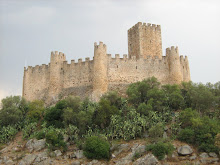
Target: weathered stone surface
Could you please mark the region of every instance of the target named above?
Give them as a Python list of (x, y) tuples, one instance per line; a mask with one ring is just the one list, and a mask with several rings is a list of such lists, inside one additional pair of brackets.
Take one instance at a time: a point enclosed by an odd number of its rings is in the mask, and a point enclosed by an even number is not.
[(190, 81), (190, 74), (189, 63), (187, 57), (179, 56), (178, 48), (172, 47), (166, 49), (166, 56), (162, 57), (162, 51), (161, 30), (160, 26), (147, 26), (141, 23), (138, 23), (128, 30), (128, 56), (126, 55), (122, 58), (118, 55), (113, 58), (107, 54), (107, 46), (101, 42), (94, 45), (94, 57), (92, 61), (87, 57), (84, 63), (80, 58), (76, 64), (74, 60), (69, 64), (67, 64), (66, 57), (62, 52), (55, 51), (51, 53), (50, 65), (45, 65), (25, 68), (23, 79), (23, 97), (29, 101), (44, 99), (49, 104), (58, 100), (59, 96), (63, 97), (71, 94), (82, 98), (89, 97), (96, 99), (106, 92), (112, 90), (116, 90), (121, 93), (125, 93), (125, 89), (129, 84), (146, 79), (153, 76), (157, 78), (162, 84), (176, 83), (180, 83), (183, 81)]
[(73, 153), (75, 154), (77, 159), (80, 159), (84, 157), (83, 152), (83, 150), (78, 150)]
[(0, 149), (0, 153), (3, 153), (8, 152), (8, 147), (3, 148), (1, 151)]
[(116, 145), (112, 147), (112, 150), (114, 150), (113, 154), (116, 156), (120, 154), (122, 151), (126, 151), (130, 149), (129, 145), (127, 144), (118, 144), (120, 145)]
[(131, 148), (132, 150), (132, 152), (133, 154), (138, 153), (140, 154), (145, 152), (145, 147), (146, 149), (145, 145), (140, 145), (136, 144)]
[(210, 156), (208, 154), (204, 152), (205, 153), (201, 153), (199, 156), (202, 158), (208, 158)]
[(159, 162), (153, 154), (148, 154), (143, 157), (136, 160), (133, 164), (134, 165), (154, 165), (161, 164)]
[(183, 156), (192, 154), (193, 152), (193, 151), (189, 145), (186, 145), (179, 147), (177, 151), (178, 151), (178, 154)]
[(63, 153), (59, 150), (55, 150), (54, 152), (56, 157), (63, 155), (61, 154)]
[(89, 165), (96, 165), (101, 164), (97, 161), (99, 160), (93, 160), (90, 162), (86, 164)]
[(193, 160), (194, 160), (198, 157), (195, 155), (192, 156), (188, 159)]
[(25, 147), (26, 146), (30, 152), (35, 151), (39, 151), (44, 148), (45, 148), (46, 142), (46, 140), (44, 139), (39, 140), (35, 139), (31, 139), (26, 143)]
[(166, 139), (168, 138), (167, 133), (165, 131), (163, 134), (163, 138)]
[(210, 152), (209, 155), (211, 157), (217, 158), (218, 157), (216, 153), (212, 152)]
[(207, 164), (212, 163), (217, 163), (219, 160), (219, 158), (201, 158), (200, 162), (201, 160), (201, 163)]
[(19, 163), (19, 165), (31, 165), (34, 161), (36, 159), (37, 155), (33, 154), (29, 154), (25, 156)]
[(81, 164), (80, 161), (77, 160), (73, 162), (72, 161), (71, 165), (80, 165)]
[(40, 162), (45, 160), (48, 159), (47, 152), (39, 152), (41, 153), (37, 154), (37, 156), (35, 160), (35, 162)]
[(131, 153), (127, 155), (116, 162), (116, 165), (126, 165), (132, 162), (132, 160), (134, 153)]

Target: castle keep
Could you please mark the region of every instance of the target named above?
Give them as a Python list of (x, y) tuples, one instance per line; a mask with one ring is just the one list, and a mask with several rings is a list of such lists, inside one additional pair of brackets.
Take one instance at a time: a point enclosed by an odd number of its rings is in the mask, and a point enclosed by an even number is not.
[(161, 29), (160, 25), (141, 23), (139, 22), (128, 30), (128, 55), (124, 54), (122, 58), (118, 53), (113, 58), (111, 54), (107, 54), (107, 46), (101, 42), (99, 44), (95, 43), (94, 46), (94, 55), (93, 59), (87, 58), (83, 62), (82, 59), (78, 59), (78, 63), (71, 59), (71, 63), (67, 63), (65, 54), (56, 51), (51, 53), (50, 63), (47, 65), (43, 64), (42, 66), (37, 65), (34, 67), (28, 66), (28, 68), (24, 68), (23, 87), (23, 97), (31, 101), (38, 99), (45, 100), (48, 104), (56, 101), (60, 98), (70, 95), (80, 96), (82, 98), (89, 97), (97, 101), (101, 95), (110, 90), (115, 90), (123, 93), (129, 84), (154, 76), (163, 84), (169, 84), (180, 83), (183, 81), (190, 81), (190, 74), (189, 65), (187, 57), (180, 56), (178, 48), (173, 46), (166, 49), (166, 55), (162, 57), (162, 48)]

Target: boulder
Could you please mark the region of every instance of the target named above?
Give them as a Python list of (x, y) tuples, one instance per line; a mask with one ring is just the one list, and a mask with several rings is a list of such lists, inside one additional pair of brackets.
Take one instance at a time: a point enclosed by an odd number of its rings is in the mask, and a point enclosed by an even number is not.
[(122, 151), (126, 151), (130, 149), (129, 145), (127, 144), (120, 144), (118, 145), (113, 145), (111, 149), (112, 150), (114, 150), (113, 154), (116, 156), (120, 154)]
[(203, 158), (199, 161), (201, 161), (201, 163), (205, 164), (218, 163), (219, 159), (220, 158)]
[(179, 147), (177, 151), (179, 155), (180, 155), (184, 156), (189, 155), (193, 153), (193, 151), (189, 145), (186, 145)]
[(55, 150), (54, 152), (56, 157), (63, 155), (61, 154), (63, 153), (59, 150)]
[(80, 165), (81, 164), (80, 161), (77, 160), (73, 162), (72, 161), (71, 165)]
[(25, 147), (26, 146), (27, 149), (28, 147), (29, 152), (35, 151), (39, 151), (44, 148), (45, 148), (46, 142), (46, 140), (44, 139), (39, 140), (35, 139), (31, 139), (26, 143)]
[(145, 145), (140, 145), (136, 144), (138, 145), (135, 144), (131, 149), (132, 149), (132, 153), (134, 154), (137, 153), (141, 154), (145, 152), (146, 151), (145, 148), (146, 148)]
[(201, 158), (208, 158), (210, 156), (206, 153), (204, 152), (199, 155)]
[(37, 156), (35, 160), (35, 162), (40, 162), (45, 160), (48, 159), (47, 154), (47, 152), (42, 152), (38, 154), (37, 155)]
[(210, 152), (209, 155), (211, 157), (217, 158), (218, 157), (216, 153), (212, 152)]
[(83, 152), (83, 150), (78, 150), (74, 152), (75, 155), (77, 159), (80, 159), (84, 157)]
[(19, 163), (19, 165), (31, 165), (34, 161), (36, 159), (37, 155), (33, 154), (29, 154), (25, 156)]
[(152, 154), (148, 154), (143, 157), (136, 160), (133, 164), (134, 165), (158, 165), (159, 163), (159, 162), (156, 157)]
[(116, 165), (126, 165), (131, 163), (132, 161), (132, 159), (134, 155), (134, 153), (131, 153), (127, 155), (114, 163), (116, 163)]
[(163, 139), (167, 139), (168, 137), (166, 132), (164, 132), (163, 135)]
[(194, 160), (198, 157), (195, 155), (192, 156), (188, 159), (193, 160)]

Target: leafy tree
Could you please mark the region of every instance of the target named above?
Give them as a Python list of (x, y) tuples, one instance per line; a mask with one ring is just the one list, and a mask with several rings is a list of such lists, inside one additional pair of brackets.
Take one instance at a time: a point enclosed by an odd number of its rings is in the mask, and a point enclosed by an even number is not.
[(174, 84), (176, 85), (168, 85), (170, 84), (162, 86), (163, 89), (165, 94), (166, 100), (166, 102), (165, 100), (167, 106), (172, 109), (175, 110), (181, 109), (184, 105), (184, 99), (182, 95), (181, 91), (178, 85)]
[[(56, 128), (62, 128), (64, 127), (63, 120), (63, 111), (64, 111), (61, 107), (61, 109), (56, 108), (60, 106), (56, 106), (54, 107), (48, 108), (45, 113), (44, 119), (47, 123), (47, 127), (52, 126), (54, 126)], [(59, 105), (61, 105), (60, 103)]]
[(37, 122), (43, 117), (43, 113), (45, 108), (44, 107), (44, 102), (40, 100), (34, 100), (36, 101), (32, 101), (29, 105), (27, 116), (28, 119), (32, 122)]
[(94, 112), (93, 117), (93, 123), (97, 125), (101, 128), (103, 129), (104, 128), (108, 127), (108, 126), (110, 123), (111, 116), (118, 113), (118, 109), (113, 105), (112, 107), (110, 101), (102, 98), (99, 102), (99, 106), (97, 110)]
[(19, 96), (9, 96), (11, 97), (7, 97), (3, 99), (2, 100), (2, 110), (0, 110), (0, 126), (3, 126), (14, 125), (19, 122), (23, 120), (24, 116), (25, 115), (27, 110), (28, 104), (26, 101), (26, 100)]
[(121, 109), (123, 105), (123, 103), (122, 98), (118, 96), (117, 92), (113, 91), (111, 92), (109, 92), (103, 96), (101, 97), (104, 99), (110, 101), (110, 105), (113, 106), (118, 107), (116, 108)]

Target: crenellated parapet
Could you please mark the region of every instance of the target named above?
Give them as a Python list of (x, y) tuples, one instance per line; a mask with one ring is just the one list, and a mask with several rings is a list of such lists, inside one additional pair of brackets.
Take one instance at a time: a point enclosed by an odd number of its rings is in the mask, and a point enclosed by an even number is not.
[(161, 26), (159, 25), (153, 24), (149, 24), (138, 22), (138, 23), (128, 30), (128, 54), (130, 59), (132, 56), (136, 56), (138, 58), (145, 58), (148, 56), (153, 56), (153, 57), (157, 56), (158, 58), (162, 58), (162, 47), (161, 30)]
[(120, 92), (124, 92), (129, 84), (154, 76), (163, 84), (169, 84), (180, 83), (183, 81), (190, 81), (190, 73), (189, 62), (187, 56), (180, 55), (178, 47), (172, 46), (166, 49), (166, 55), (162, 56), (162, 50), (161, 27), (160, 25), (139, 22), (128, 30), (128, 54), (114, 54), (116, 55), (107, 54), (107, 46), (102, 42), (94, 43), (94, 54), (93, 58), (86, 57), (85, 60), (81, 58), (68, 62), (64, 53), (56, 51), (51, 51), (50, 62), (48, 65), (44, 64), (40, 65), (24, 67), (23, 90), (23, 96), (28, 100), (43, 99), (49, 104), (54, 103), (64, 96), (71, 95), (78, 95), (82, 98), (89, 97), (94, 101), (98, 101), (103, 94), (110, 90), (116, 90)]

